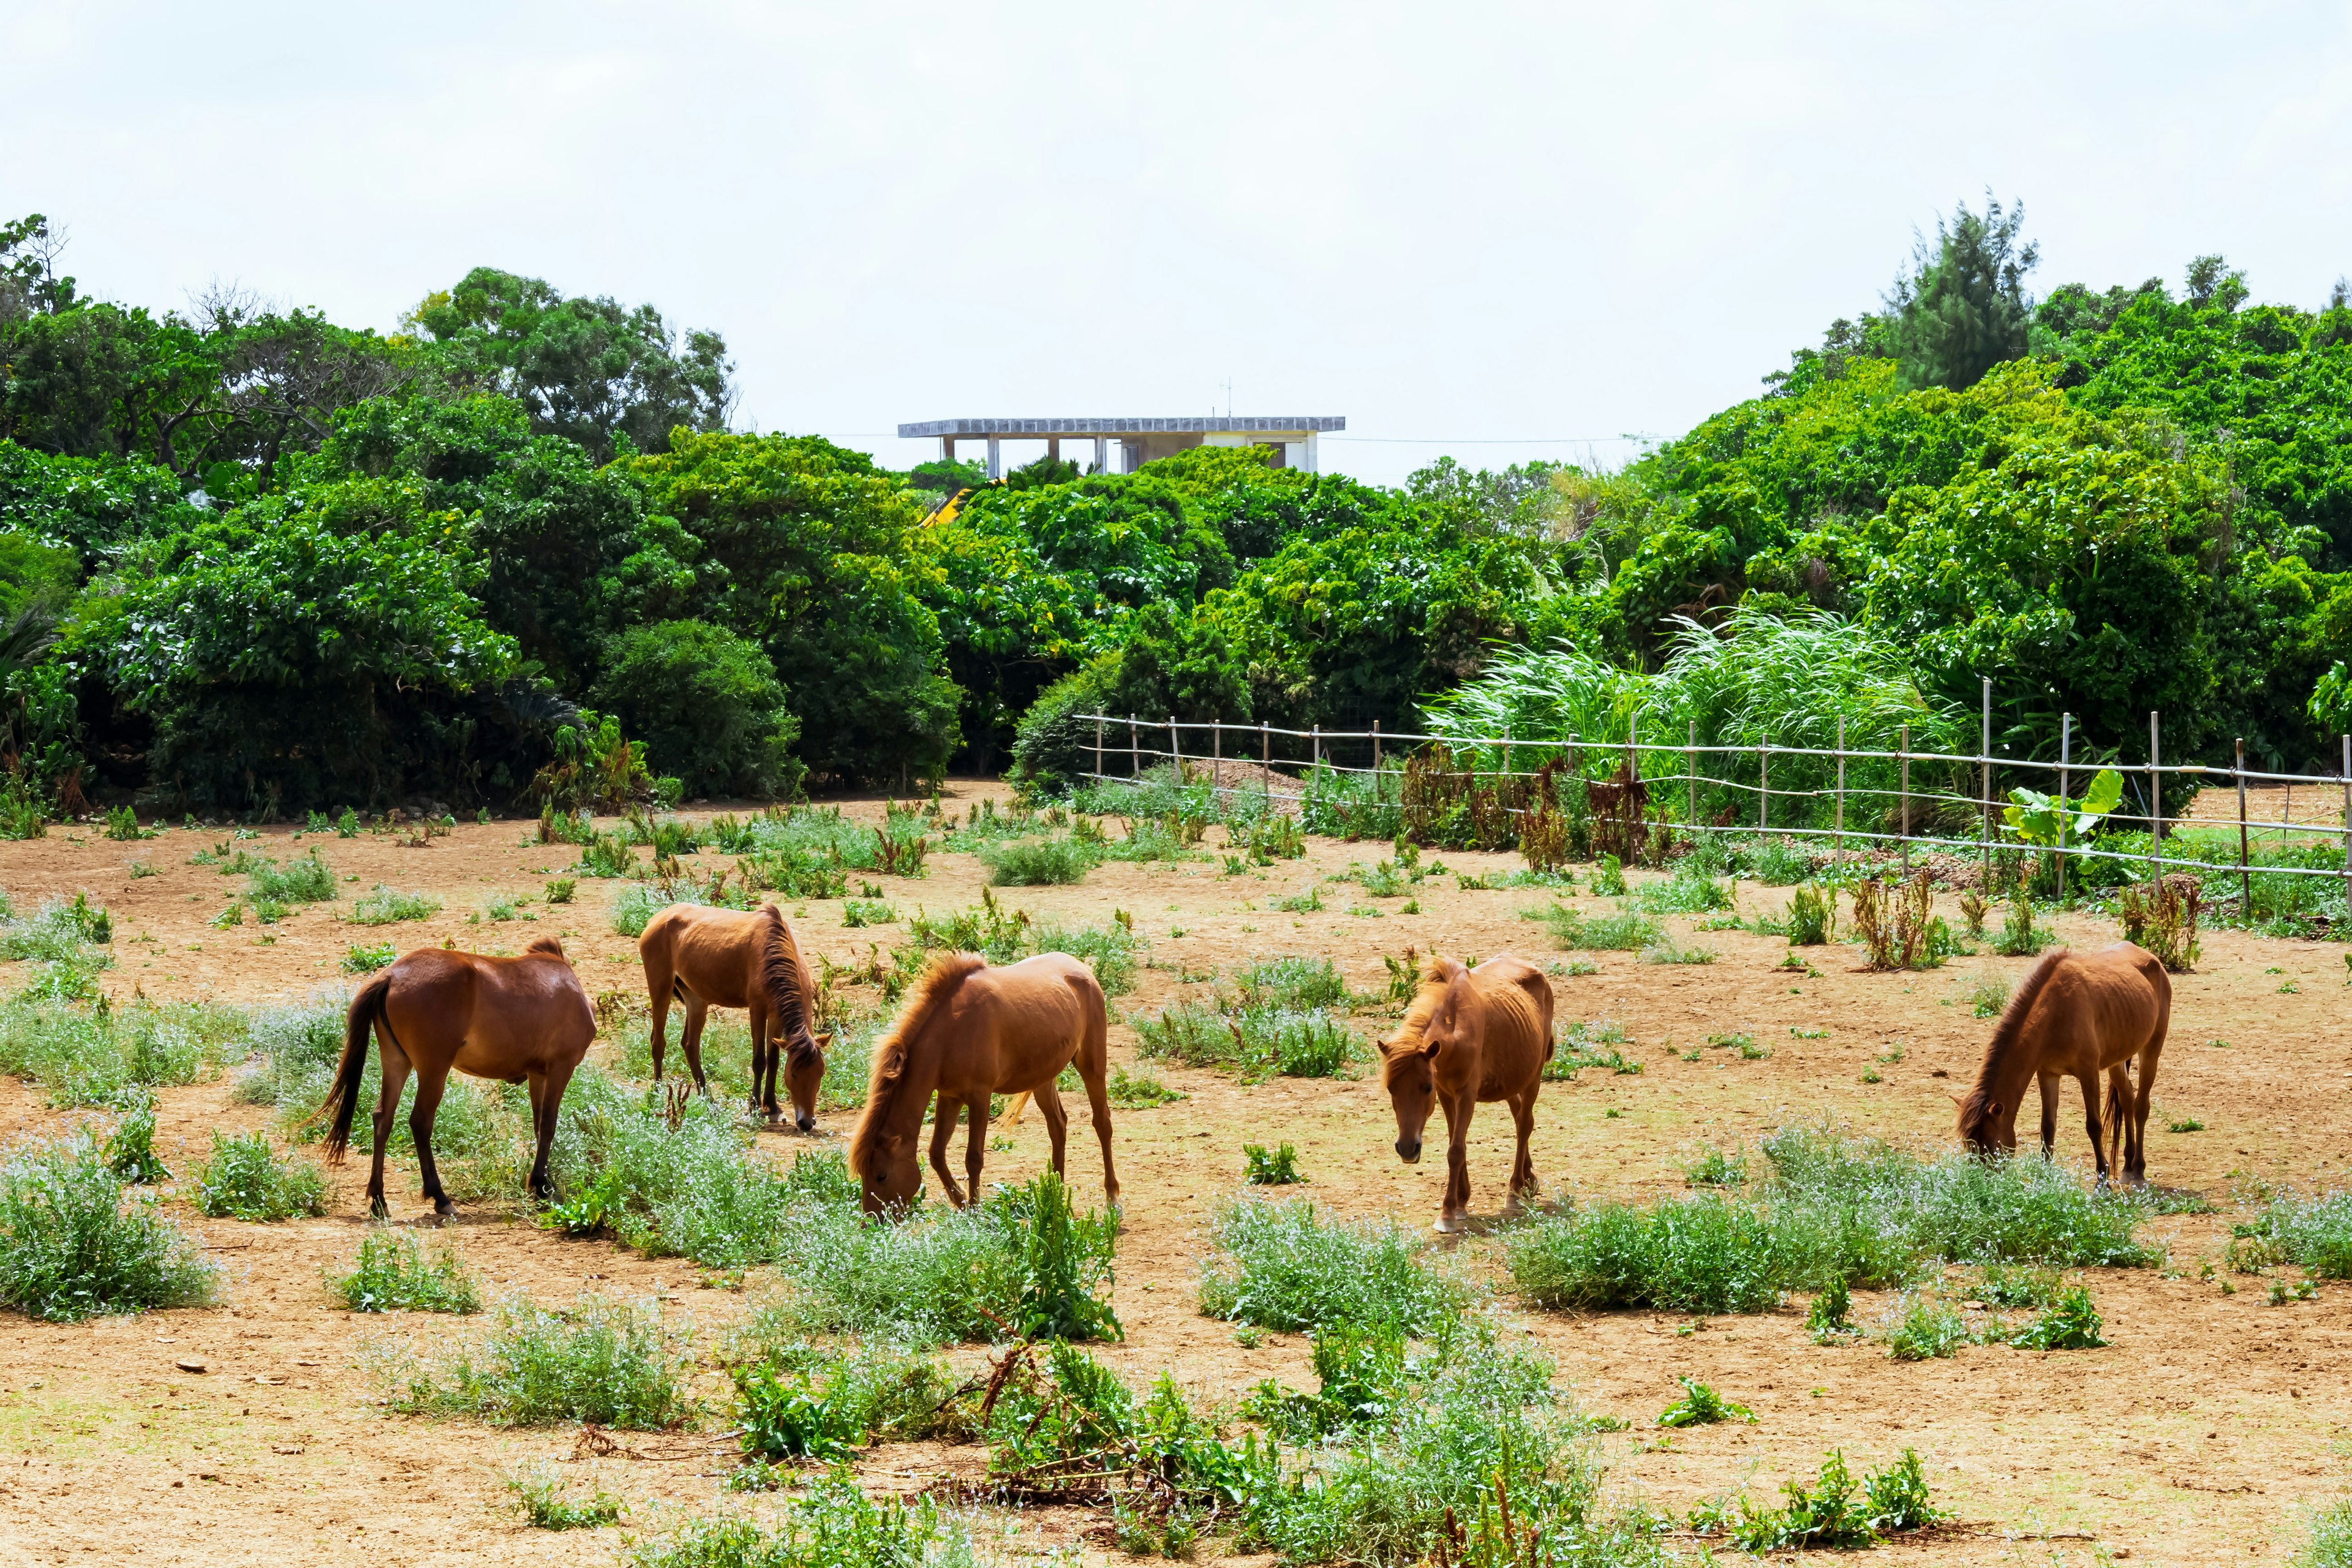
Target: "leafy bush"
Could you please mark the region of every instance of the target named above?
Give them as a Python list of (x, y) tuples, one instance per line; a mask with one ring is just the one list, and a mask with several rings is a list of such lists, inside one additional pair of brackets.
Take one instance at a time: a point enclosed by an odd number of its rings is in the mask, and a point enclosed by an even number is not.
[(981, 851), (981, 858), (990, 869), (992, 884), (998, 886), (1037, 886), (1067, 885), (1082, 882), (1096, 863), (1097, 856), (1090, 845), (1074, 837), (1062, 837), (1020, 840), (989, 847)]
[(1139, 1068), (1131, 1075), (1123, 1065), (1114, 1065), (1107, 1085), (1107, 1096), (1112, 1105), (1124, 1110), (1143, 1110), (1186, 1099), (1186, 1094), (1168, 1085), (1150, 1067)]
[(679, 775), (687, 795), (770, 796), (795, 792), (804, 770), (791, 753), (800, 730), (768, 655), (755, 644), (718, 626), (690, 618), (632, 626), (612, 637), (604, 649), (604, 669), (591, 696), (598, 707), (617, 716), (625, 731), (644, 741), (652, 771)]
[(1927, 1528), (1945, 1517), (1930, 1502), (1923, 1466), (1916, 1451), (1906, 1448), (1895, 1464), (1870, 1475), (1857, 1487), (1841, 1449), (1828, 1452), (1811, 1485), (1793, 1480), (1782, 1484), (1783, 1507), (1760, 1510), (1742, 1493), (1736, 1499), (1736, 1512), (1719, 1505), (1692, 1519), (1695, 1534), (1726, 1533), (1742, 1551), (1757, 1554), (1791, 1548), (1853, 1549), (1874, 1545), (1884, 1533), (1902, 1533)]
[(574, 1500), (568, 1495), (565, 1480), (544, 1460), (529, 1470), (509, 1475), (503, 1480), (527, 1521), (534, 1528), (552, 1531), (603, 1528), (618, 1522), (623, 1510), (621, 1500), (598, 1489), (583, 1500)]
[(2293, 1560), (2293, 1568), (2352, 1568), (2352, 1500), (2343, 1500), (2310, 1510), (2305, 1521), (2305, 1538)]
[(2010, 1338), (2009, 1342), (2017, 1348), (2041, 1350), (2087, 1349), (2106, 1346), (2103, 1320), (2086, 1289), (2073, 1287), (2060, 1291), (2034, 1320)]
[(1465, 1286), (1427, 1261), (1424, 1247), (1391, 1221), (1322, 1222), (1310, 1202), (1245, 1201), (1229, 1204), (1221, 1210), (1211, 1231), (1214, 1249), (1202, 1266), (1199, 1288), (1201, 1310), (1210, 1316), (1286, 1331), (1338, 1323), (1393, 1323), (1414, 1334), (1429, 1333), (1459, 1314), (1468, 1299)]
[[(0, 1070), (34, 1079), (42, 1085), (51, 1104), (61, 1106), (122, 1102), (131, 1088), (192, 1084), (214, 1073), (242, 1047), (246, 1021), (239, 1010), (213, 1004), (153, 1004), (142, 999), (118, 1009), (80, 999), (77, 988), (37, 984), (0, 1004)], [(82, 973), (77, 967), (59, 964), (51, 976)]]
[(462, 1267), (454, 1249), (446, 1244), (427, 1258), (414, 1233), (373, 1227), (363, 1238), (351, 1271), (327, 1274), (327, 1289), (350, 1310), (364, 1312), (411, 1310), (468, 1314), (480, 1310), (479, 1289)]
[(126, 1089), (121, 1096), (121, 1114), (114, 1131), (108, 1137), (102, 1151), (109, 1171), (129, 1184), (150, 1185), (171, 1180), (171, 1173), (153, 1148), (157, 1106), (152, 1090), (141, 1084)]
[(1650, 947), (1662, 939), (1662, 929), (1656, 923), (1633, 912), (1591, 916), (1566, 905), (1554, 904), (1528, 917), (1541, 921), (1547, 927), (1556, 946), (1564, 949), (1629, 951)]
[(0, 1305), (43, 1320), (74, 1321), (102, 1314), (207, 1304), (214, 1299), (218, 1273), (187, 1236), (143, 1199), (126, 1199), (123, 1181), (111, 1169), (98, 1144), (86, 1134), (20, 1150), (0, 1166)]
[(2201, 950), (2197, 932), (2201, 894), (2196, 885), (2185, 878), (2164, 878), (2144, 888), (2126, 886), (2118, 891), (2117, 901), (2124, 940), (2141, 945), (2156, 956), (2168, 971), (2183, 973), (2193, 969)]
[(369, 893), (355, 900), (347, 919), (353, 923), (371, 926), (428, 919), (440, 912), (441, 900), (427, 894), (395, 890), (379, 882)]
[(305, 1160), (282, 1159), (276, 1154), (265, 1134), (228, 1135), (214, 1132), (211, 1155), (196, 1174), (198, 1205), (206, 1215), (256, 1222), (275, 1222), (300, 1215), (318, 1215), (325, 1211), (325, 1179), (316, 1165)]
[(430, 1360), (394, 1352), (380, 1363), (379, 1373), (392, 1386), (390, 1406), (405, 1414), (474, 1415), (500, 1426), (537, 1426), (578, 1421), (632, 1430), (664, 1430), (691, 1416), (696, 1407), (688, 1387), (689, 1363), (685, 1342), (666, 1329), (656, 1301), (634, 1305), (584, 1293), (568, 1311), (549, 1311), (518, 1297), (500, 1302), (486, 1336)]
[(1960, 1313), (1931, 1294), (1906, 1292), (1890, 1310), (1879, 1333), (1890, 1359), (1914, 1361), (1949, 1357), (1972, 1340), (1967, 1324)]
[(330, 901), (338, 897), (337, 879), (313, 850), (309, 856), (280, 866), (268, 860), (255, 866), (248, 874), (247, 889), (249, 899), (283, 904)]
[(387, 942), (377, 944), (349, 944), (339, 966), (341, 973), (356, 976), (373, 973), (389, 966), (397, 960), (399, 953), (394, 943)]
[(1301, 1010), (1345, 1005), (1350, 998), (1345, 980), (1332, 961), (1320, 955), (1288, 955), (1246, 963), (1234, 975), (1243, 1008), (1275, 1006)]
[(1661, 1203), (1647, 1211), (1620, 1203), (1602, 1203), (1538, 1222), (1512, 1237), (1508, 1250), (1509, 1269), (1520, 1292), (1539, 1307), (1588, 1310), (1638, 1305), (1689, 1311), (1764, 1311), (1775, 1307), (1793, 1269), (1786, 1241), (1758, 1207), (1706, 1194)]
[(1245, 1184), (1255, 1185), (1274, 1185), (1297, 1184), (1306, 1180), (1297, 1170), (1296, 1147), (1287, 1142), (1272, 1151), (1262, 1145), (1248, 1142), (1244, 1145)]
[(1171, 1058), (1194, 1067), (1238, 1068), (1246, 1082), (1267, 1077), (1332, 1078), (1366, 1055), (1366, 1049), (1350, 1030), (1320, 1011), (1297, 1011), (1278, 1005), (1264, 1005), (1230, 1015), (1199, 1003), (1179, 1003), (1167, 1007), (1155, 1018), (1137, 1017), (1138, 1054), (1146, 1058)]
[(868, 1499), (851, 1477), (829, 1476), (812, 1484), (782, 1510), (772, 1528), (747, 1517), (689, 1517), (663, 1534), (638, 1536), (625, 1546), (625, 1568), (977, 1568), (980, 1561), (964, 1523), (927, 1497), (909, 1501)]
[(1655, 1423), (1660, 1427), (1677, 1428), (1729, 1422), (1755, 1424), (1757, 1419), (1750, 1408), (1724, 1399), (1716, 1388), (1684, 1375), (1679, 1381), (1685, 1392), (1683, 1398), (1662, 1411)]
[(1792, 894), (1788, 919), (1788, 939), (1791, 946), (1822, 945), (1831, 939), (1835, 921), (1835, 906), (1833, 895), (1807, 882), (1799, 886)]
[(2316, 1279), (2352, 1279), (2352, 1191), (2338, 1189), (2308, 1195), (2289, 1192), (2279, 1193), (2240, 1231), (2265, 1242), (2280, 1260), (2295, 1264)]

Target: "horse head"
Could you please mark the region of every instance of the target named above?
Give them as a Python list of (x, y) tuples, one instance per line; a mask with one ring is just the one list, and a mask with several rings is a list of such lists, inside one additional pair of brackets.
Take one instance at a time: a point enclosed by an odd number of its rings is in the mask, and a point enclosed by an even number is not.
[(1990, 1158), (2001, 1153), (2014, 1153), (2017, 1147), (2014, 1108), (2006, 1106), (1981, 1088), (1958, 1101), (1958, 1131), (1968, 1150), (1980, 1158)]
[(886, 1130), (877, 1131), (869, 1147), (856, 1152), (865, 1154), (865, 1162), (857, 1173), (861, 1180), (861, 1207), (868, 1215), (902, 1215), (919, 1194), (922, 1181), (914, 1139)]
[(1405, 1163), (1419, 1162), (1426, 1122), (1438, 1093), (1438, 1060), (1449, 1048), (1477, 1044), (1466, 972), (1454, 961), (1433, 959), (1424, 975), (1423, 988), (1396, 1035), (1381, 1045), (1383, 1085), (1390, 1094), (1398, 1129), (1395, 1149)]
[(786, 1054), (785, 1080), (794, 1110), (795, 1127), (805, 1134), (814, 1130), (817, 1103), (824, 1071), (824, 1051), (834, 1038), (830, 1031), (812, 1034), (803, 1029), (798, 1037), (783, 1044)]

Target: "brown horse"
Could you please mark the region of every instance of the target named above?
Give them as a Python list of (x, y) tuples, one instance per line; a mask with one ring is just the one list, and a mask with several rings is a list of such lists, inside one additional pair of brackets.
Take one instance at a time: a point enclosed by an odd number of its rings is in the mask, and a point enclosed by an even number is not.
[(1436, 1230), (1458, 1232), (1467, 1226), (1470, 1184), (1466, 1168), (1466, 1139), (1476, 1102), (1507, 1100), (1515, 1120), (1518, 1145), (1508, 1192), (1514, 1207), (1538, 1185), (1528, 1145), (1544, 1066), (1552, 1055), (1553, 992), (1545, 974), (1520, 959), (1502, 955), (1468, 971), (1455, 961), (1432, 957), (1396, 1036), (1381, 1044), (1383, 1084), (1390, 1092), (1399, 1131), (1395, 1150), (1407, 1163), (1417, 1163), (1433, 1100), (1443, 1106), (1448, 1127), (1448, 1178)]
[(651, 1005), (650, 1041), (654, 1079), (662, 1078), (668, 1010), (674, 996), (687, 1008), (681, 1043), (697, 1089), (709, 1091), (700, 1058), (700, 1039), (710, 1005), (748, 1008), (751, 1051), (751, 1111), (773, 1122), (782, 1117), (776, 1082), (780, 1062), (789, 1058), (786, 1083), (799, 1131), (812, 1131), (829, 1035), (812, 1034), (807, 1006), (815, 986), (788, 924), (772, 902), (749, 912), (676, 903), (651, 917), (638, 942)]
[(444, 1215), (454, 1208), (439, 1180), (431, 1145), (432, 1126), (452, 1067), (477, 1077), (511, 1083), (528, 1081), (537, 1142), (529, 1190), (535, 1197), (549, 1197), (548, 1162), (563, 1092), (594, 1037), (596, 1025), (587, 995), (557, 939), (541, 936), (518, 958), (500, 958), (431, 947), (412, 952), (361, 986), (348, 1009), (345, 1047), (328, 1099), (311, 1121), (331, 1117), (329, 1163), (342, 1163), (358, 1102), (371, 1033), (380, 1051), (383, 1087), (373, 1120), (373, 1165), (368, 1192), (372, 1214), (385, 1215), (384, 1154), (402, 1093), (412, 1068), (419, 1082), (409, 1122), (419, 1161), (424, 1194)]
[[(1995, 1028), (1974, 1089), (1959, 1101), (1958, 1131), (1969, 1147), (1979, 1153), (2016, 1150), (2016, 1117), (2027, 1082), (2038, 1079), (2042, 1109), (2042, 1142), (2045, 1158), (2054, 1148), (2058, 1094), (2063, 1077), (2082, 1081), (2087, 1131), (2101, 1183), (2110, 1178), (2109, 1142), (2123, 1143), (2123, 1177), (2129, 1185), (2145, 1184), (2144, 1136), (2157, 1069), (2167, 1034), (2171, 994), (2168, 977), (2155, 956), (2127, 942), (2085, 955), (2060, 948), (2044, 955), (2021, 984)], [(2108, 1078), (2104, 1138), (2098, 1079)], [(2138, 1059), (2137, 1088), (2133, 1093), (2129, 1064)]]
[(863, 1183), (863, 1205), (868, 1213), (904, 1208), (922, 1185), (915, 1151), (924, 1111), (936, 1090), (939, 1101), (929, 1155), (951, 1203), (961, 1207), (969, 1198), (950, 1173), (945, 1153), (961, 1107), (971, 1108), (966, 1171), (971, 1198), (978, 1195), (992, 1093), (1033, 1096), (1046, 1120), (1055, 1172), (1063, 1172), (1066, 1115), (1054, 1083), (1063, 1067), (1074, 1065), (1086, 1089), (1102, 1152), (1107, 1201), (1115, 1207), (1120, 1193), (1111, 1152), (1112, 1130), (1107, 1090), (1107, 1013), (1102, 991), (1090, 967), (1071, 954), (1050, 952), (993, 969), (976, 954), (956, 953), (936, 957), (890, 1031), (876, 1047), (866, 1108), (850, 1142), (847, 1163)]

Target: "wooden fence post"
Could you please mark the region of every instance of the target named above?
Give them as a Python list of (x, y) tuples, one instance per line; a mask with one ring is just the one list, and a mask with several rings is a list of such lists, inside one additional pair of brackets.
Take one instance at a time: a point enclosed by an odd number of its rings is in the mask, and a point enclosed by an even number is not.
[(1372, 762), (1373, 771), (1376, 775), (1380, 769), (1382, 758), (1380, 722), (1376, 718), (1371, 723)]
[(1262, 721), (1261, 727), (1262, 752), (1262, 765), (1270, 767), (1270, 723)]
[(2057, 815), (2054, 862), (2062, 907), (2071, 907), (2065, 853), (2066, 830), (2069, 814), (2066, 804), (2071, 798), (2071, 749), (2072, 712), (2062, 713), (2062, 752), (2059, 773), (2059, 789), (2060, 809)]
[(1834, 856), (1842, 861), (1844, 853), (1843, 826), (1845, 802), (1846, 746), (1845, 742), (1846, 721), (1842, 714), (1837, 724), (1837, 763), (1834, 816)]
[(1759, 834), (1769, 833), (1769, 742), (1768, 735), (1759, 742)]
[(1988, 893), (1991, 890), (1990, 870), (1992, 845), (1992, 760), (1990, 749), (1991, 680), (1982, 677), (1982, 712), (1980, 740), (1981, 784), (1981, 838), (1983, 868), (1982, 882)]
[(2160, 888), (2162, 878), (2162, 841), (2164, 819), (2162, 811), (2159, 711), (2151, 710), (2149, 716), (2149, 742), (2150, 745), (2148, 801), (2151, 836), (2151, 883)]
[(1140, 773), (1139, 747), (1139, 729), (1136, 717), (1131, 713), (1128, 717), (1130, 733), (1131, 777), (1139, 779)]
[(1103, 765), (1103, 742), (1104, 724), (1102, 717), (1097, 715), (1095, 720), (1094, 749), (1095, 758), (1094, 774), (1097, 780), (1101, 779)]
[(2240, 865), (2242, 879), (2241, 920), (2251, 921), (2252, 912), (2247, 815), (2246, 784), (2244, 774), (2244, 741), (2242, 736), (2235, 738), (2234, 764), (2240, 837)]
[(1899, 727), (1900, 808), (1899, 833), (1902, 875), (1908, 879), (1908, 837), (1910, 823), (1909, 784), (1910, 761), (1908, 752), (1909, 727), (1907, 723)]
[(1168, 719), (1168, 727), (1171, 732), (1171, 765), (1174, 771), (1174, 782), (1181, 786), (1185, 780), (1181, 748), (1181, 741), (1176, 721), (1171, 714)]

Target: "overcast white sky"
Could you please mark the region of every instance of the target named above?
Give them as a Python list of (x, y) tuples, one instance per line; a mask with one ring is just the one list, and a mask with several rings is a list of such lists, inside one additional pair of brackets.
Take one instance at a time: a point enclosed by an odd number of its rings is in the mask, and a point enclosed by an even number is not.
[(1233, 411), (1347, 416), (1325, 465), (1387, 482), (1444, 451), (1486, 467), (1532, 457), (1622, 457), (1624, 434), (1670, 435), (1743, 395), (1835, 316), (1871, 307), (1921, 229), (1961, 198), (2021, 198), (2045, 258), (2035, 284), (2177, 279), (2190, 256), (2217, 249), (2248, 270), (2255, 298), (2314, 305), (2352, 264), (2352, 38), (2338, 5), (1729, 6), (742, 5), (28, 5), (0, 0), (0, 213), (44, 212), (71, 231), (67, 268), (100, 295), (169, 309), (215, 276), (379, 329), (478, 263), (542, 276), (568, 293), (608, 293), (724, 332), (740, 368), (745, 423), (835, 435), (904, 466), (932, 446), (870, 438), (905, 420), (977, 415), (1165, 415)]

